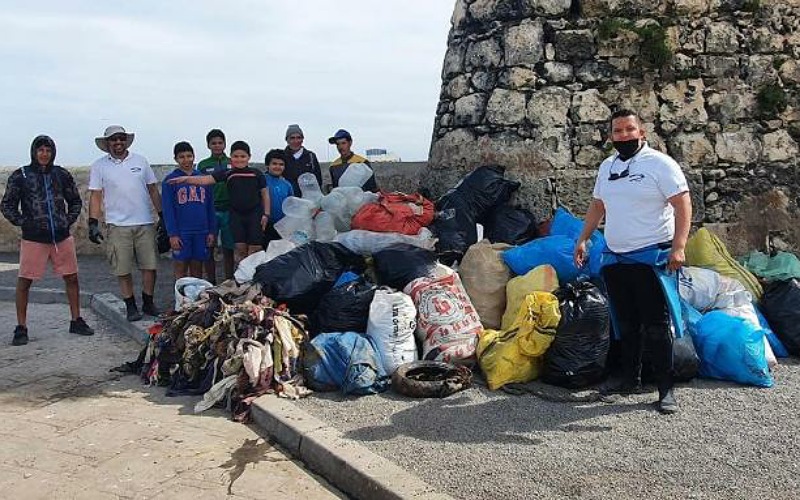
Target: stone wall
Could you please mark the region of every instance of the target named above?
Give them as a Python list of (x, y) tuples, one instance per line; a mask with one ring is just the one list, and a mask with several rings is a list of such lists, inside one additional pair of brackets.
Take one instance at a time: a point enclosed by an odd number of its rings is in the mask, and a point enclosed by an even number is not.
[[(608, 155), (608, 120), (615, 105), (636, 108), (647, 123), (649, 144), (672, 155), (690, 178), (697, 222), (729, 222), (758, 217), (764, 205), (743, 203), (773, 190), (786, 202), (780, 204), (793, 221), (797, 213), (800, 179), (798, 178), (798, 141), (800, 139), (800, 0), (457, 0), (443, 66), (441, 92), (425, 183), (439, 195), (467, 171), (487, 162), (508, 166), (508, 175), (524, 182), (517, 200), (541, 213), (549, 209), (554, 190), (559, 201), (580, 214), (587, 207), (598, 163)], [(785, 233), (795, 248), (800, 248), (798, 233), (791, 227), (762, 228), (758, 234), (747, 235), (756, 245), (768, 228)], [(761, 220), (767, 227), (774, 218), (761, 212)]]
[[(382, 189), (393, 191), (415, 192), (419, 186), (420, 175), (427, 165), (423, 162), (383, 162), (373, 164), (378, 184)], [(88, 232), (86, 219), (88, 218), (88, 167), (69, 168), (75, 179), (80, 191), (84, 204), (81, 215), (77, 223), (73, 226), (72, 233), (76, 240), (78, 254), (99, 254), (105, 251), (105, 245), (95, 245), (88, 240)], [(0, 217), (0, 252), (17, 252), (20, 232), (3, 217)], [(0, 168), (0, 192), (4, 193), (7, 179), (15, 168)], [(174, 169), (174, 166), (162, 165), (153, 165), (154, 170), (159, 180)], [(327, 164), (322, 164), (323, 184), (330, 184), (330, 179)], [(255, 166), (263, 170), (263, 165), (255, 164)]]

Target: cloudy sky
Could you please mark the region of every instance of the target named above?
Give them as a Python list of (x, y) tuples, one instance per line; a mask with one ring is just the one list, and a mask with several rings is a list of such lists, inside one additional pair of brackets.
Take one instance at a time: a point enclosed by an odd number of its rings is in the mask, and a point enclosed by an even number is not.
[(383, 146), (407, 160), (426, 159), (440, 86), (440, 73), (454, 1), (448, 0), (232, 0), (228, 2), (197, 0), (147, 0), (107, 2), (70, 0), (3, 1), (0, 88), (0, 165), (18, 165), (27, 160), (30, 140), (39, 133), (51, 134), (57, 144), (60, 165), (87, 165), (100, 154), (92, 142), (109, 124), (120, 124), (137, 134), (133, 150), (147, 156), (152, 163), (172, 162), (172, 144), (188, 139), (199, 153), (205, 153), (204, 136), (209, 127), (222, 127), (230, 140), (247, 139), (258, 158), (269, 148), (283, 145), (286, 125), (297, 122), (305, 129), (306, 145), (324, 159), (335, 157), (335, 149), (324, 140), (340, 127), (353, 133), (356, 151)]

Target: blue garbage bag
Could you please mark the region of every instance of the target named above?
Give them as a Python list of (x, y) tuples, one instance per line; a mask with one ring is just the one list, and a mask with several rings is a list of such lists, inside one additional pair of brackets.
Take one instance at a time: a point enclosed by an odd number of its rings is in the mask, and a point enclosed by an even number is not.
[(766, 319), (758, 307), (753, 305), (761, 327), (763, 329), (766, 336), (775, 356), (778, 358), (785, 358), (789, 357), (789, 352), (778, 337), (771, 328)]
[(379, 393), (387, 390), (390, 380), (384, 369), (379, 354), (370, 338), (365, 335), (353, 332), (325, 333), (314, 338), (307, 346), (304, 361), (304, 373), (308, 386), (313, 390), (322, 392), (340, 390), (344, 394), (362, 395)]
[[(573, 243), (577, 241), (583, 229), (584, 221), (574, 215), (564, 208), (560, 206), (556, 211), (550, 227), (550, 236), (566, 236), (572, 239)], [(591, 277), (600, 277), (601, 263), (601, 259), (603, 251), (606, 247), (606, 241), (601, 231), (595, 230), (592, 234), (587, 244), (588, 250), (588, 272)]]
[(573, 260), (574, 240), (566, 236), (561, 235), (557, 236), (548, 236), (531, 241), (521, 246), (513, 248), (503, 252), (503, 260), (516, 275), (524, 275), (534, 268), (544, 264), (550, 264), (556, 271), (559, 282), (563, 284), (576, 280), (580, 274), (585, 274), (575, 267)]
[(764, 331), (741, 318), (731, 316), (722, 311), (710, 311), (697, 324), (693, 336), (696, 350), (701, 361), (700, 376), (730, 381), (762, 387), (772, 387), (774, 383), (768, 367), (763, 339)]

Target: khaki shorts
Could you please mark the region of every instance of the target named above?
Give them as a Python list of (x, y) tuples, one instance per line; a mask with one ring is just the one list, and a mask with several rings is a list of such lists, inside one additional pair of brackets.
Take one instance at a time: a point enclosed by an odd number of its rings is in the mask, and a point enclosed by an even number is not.
[(158, 266), (158, 260), (156, 241), (156, 233), (154, 225), (122, 226), (108, 225), (107, 240), (107, 258), (113, 274), (117, 276), (124, 276), (132, 273), (135, 261), (139, 270), (156, 270)]

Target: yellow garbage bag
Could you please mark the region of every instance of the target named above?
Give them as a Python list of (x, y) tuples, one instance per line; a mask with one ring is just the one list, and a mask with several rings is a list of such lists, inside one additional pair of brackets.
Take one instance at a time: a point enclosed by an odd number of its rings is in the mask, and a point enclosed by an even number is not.
[(523, 276), (518, 276), (510, 280), (506, 286), (506, 308), (501, 321), (501, 330), (509, 330), (516, 317), (524, 298), (535, 291), (554, 292), (559, 286), (557, 275), (555, 269), (549, 265), (542, 265), (533, 269)]
[(759, 300), (763, 294), (763, 289), (756, 277), (732, 257), (720, 239), (706, 228), (702, 228), (689, 238), (685, 249), (686, 265), (711, 269), (722, 275), (736, 280), (744, 286), (751, 294), (755, 300)]
[(469, 247), (463, 258), (459, 267), (459, 273), (463, 285), (479, 317), (484, 328), (496, 329), (501, 327), (501, 321), (506, 305), (506, 286), (511, 277), (511, 273), (502, 258), (502, 251), (509, 249), (510, 245), (504, 243), (492, 244), (487, 240), (483, 240)]
[(525, 297), (511, 328), (507, 331), (485, 330), (481, 336), (477, 348), (478, 362), (486, 378), (490, 389), (495, 390), (508, 383), (524, 383), (538, 378), (543, 360), (542, 357), (553, 341), (561, 315), (557, 298), (553, 294), (546, 292), (535, 292)]

